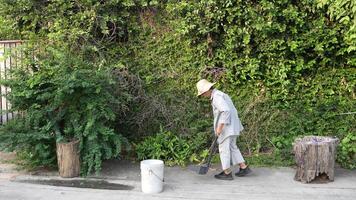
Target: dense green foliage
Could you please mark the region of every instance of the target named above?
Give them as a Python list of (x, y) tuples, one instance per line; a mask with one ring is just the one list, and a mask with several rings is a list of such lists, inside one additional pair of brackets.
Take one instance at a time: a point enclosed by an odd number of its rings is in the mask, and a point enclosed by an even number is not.
[(169, 131), (164, 131), (162, 130), (154, 136), (150, 136), (144, 139), (141, 143), (137, 144), (135, 149), (137, 154), (137, 158), (141, 160), (148, 159), (159, 159), (164, 160), (166, 165), (170, 166), (174, 165), (178, 165), (185, 166), (188, 161), (201, 161), (206, 155), (208, 151), (201, 151), (200, 147), (204, 146), (208, 135), (203, 133), (197, 135), (190, 138), (177, 135)]
[(351, 52), (356, 50), (356, 2), (352, 0), (319, 0), (319, 5), (320, 7), (327, 6), (328, 10), (328, 14), (330, 15), (330, 18), (334, 19), (338, 22), (347, 26), (346, 27), (341, 33), (343, 35), (346, 45), (348, 45), (347, 52)]
[[(234, 1), (226, 0), (138, 1), (130, 0), (90, 1), (32, 1), (20, 0), (16, 1), (0, 0), (1, 26), (12, 27), (16, 30), (13, 34), (8, 29), (0, 30), (0, 36), (5, 38), (20, 37), (19, 39), (34, 41), (44, 41), (44, 44), (68, 47), (76, 52), (81, 52), (82, 57), (92, 68), (99, 69), (103, 66), (115, 66), (123, 70), (124, 75), (115, 77), (116, 87), (123, 91), (124, 100), (119, 103), (123, 107), (114, 110), (116, 130), (138, 143), (139, 158), (156, 157), (159, 152), (151, 151), (145, 143), (140, 143), (142, 137), (158, 132), (160, 125), (175, 134), (166, 134), (170, 139), (176, 141), (179, 148), (182, 139), (188, 145), (193, 137), (186, 137), (202, 133), (208, 133), (211, 127), (211, 111), (209, 100), (199, 99), (195, 96), (195, 83), (202, 77), (218, 83), (217, 87), (231, 95), (240, 113), (245, 129), (239, 141), (239, 146), (252, 162), (271, 160), (277, 164), (290, 163), (292, 159), (291, 149), (294, 138), (304, 135), (324, 135), (337, 136), (341, 141), (338, 150), (338, 161), (345, 167), (354, 168), (354, 150), (353, 139), (356, 133), (355, 113), (356, 109), (355, 99), (356, 71), (355, 3), (351, 0), (322, 0)], [(163, 145), (166, 142), (162, 133), (144, 140)], [(171, 163), (181, 163), (189, 160), (182, 147), (182, 154), (177, 156), (165, 153), (177, 159)], [(201, 150), (206, 149), (207, 137), (201, 142)]]
[(355, 134), (349, 133), (341, 142), (341, 146), (338, 160), (339, 160), (342, 166), (346, 168), (355, 169), (356, 167), (356, 138)]
[[(277, 160), (287, 160), (289, 164), (293, 158), (291, 152), (292, 143), (296, 137), (304, 135), (328, 135), (343, 138), (349, 133), (355, 134), (355, 87), (356, 83), (355, 56), (352, 43), (347, 42), (344, 36), (351, 25), (339, 23), (327, 14), (329, 10), (313, 1), (262, 1), (258, 3), (250, 1), (180, 1), (175, 4), (168, 4), (164, 14), (158, 14), (151, 10), (145, 11), (143, 23), (144, 31), (137, 41), (130, 43), (135, 56), (126, 62), (129, 68), (139, 72), (141, 77), (145, 80), (148, 90), (160, 97), (168, 110), (175, 110), (170, 116), (178, 120), (174, 124), (168, 118), (169, 128), (178, 128), (177, 132), (190, 133), (206, 128), (210, 125), (206, 120), (210, 111), (208, 102), (199, 102), (194, 96), (195, 92), (194, 83), (200, 78), (208, 78), (219, 83), (218, 87), (232, 96), (240, 112), (245, 128), (239, 144), (248, 155), (258, 155), (273, 152)], [(353, 162), (352, 158), (338, 161), (348, 163)], [(172, 19), (163, 18), (169, 15)]]

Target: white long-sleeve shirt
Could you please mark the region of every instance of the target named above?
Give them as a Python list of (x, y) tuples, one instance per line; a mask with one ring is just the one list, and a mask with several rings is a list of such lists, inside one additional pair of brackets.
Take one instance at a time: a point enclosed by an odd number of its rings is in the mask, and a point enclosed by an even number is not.
[(243, 127), (240, 120), (238, 116), (238, 113), (230, 97), (226, 94), (216, 89), (213, 89), (211, 97), (213, 110), (214, 120), (214, 130), (216, 131), (217, 128), (219, 124), (223, 123), (224, 127), (219, 137), (218, 138), (218, 142), (221, 143), (228, 137), (234, 135), (240, 135), (240, 133), (243, 129)]

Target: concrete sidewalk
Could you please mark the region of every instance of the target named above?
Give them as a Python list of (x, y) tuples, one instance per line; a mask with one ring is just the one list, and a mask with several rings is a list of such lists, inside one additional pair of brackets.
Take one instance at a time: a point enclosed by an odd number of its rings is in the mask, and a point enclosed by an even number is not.
[[(0, 178), (0, 200), (55, 200), (60, 199), (67, 200), (113, 200), (124, 199), (141, 200), (159, 199), (163, 200), (174, 199), (209, 199), (213, 200), (232, 199), (245, 199), (258, 200), (279, 199), (283, 200), (290, 199), (303, 200), (301, 199), (324, 200), (356, 200), (356, 170), (353, 171), (337, 168), (336, 171), (335, 181), (327, 184), (303, 184), (293, 180), (295, 170), (291, 168), (253, 168), (253, 172), (250, 176), (241, 178), (235, 177), (234, 181), (227, 181), (215, 180), (213, 176), (219, 169), (211, 169), (207, 175), (199, 175), (189, 167), (184, 169), (177, 167), (165, 167), (165, 181), (163, 193), (151, 195), (145, 194), (141, 192), (139, 163), (131, 163), (128, 161), (111, 161), (104, 164), (103, 172), (99, 178), (104, 178), (110, 182), (133, 186), (133, 190), (109, 190), (87, 189), (41, 185), (15, 182), (17, 180), (58, 178), (55, 172), (43, 173), (36, 175), (17, 174), (11, 171), (1, 172), (3, 174)], [(6, 174), (11, 174), (11, 176), (6, 176)]]

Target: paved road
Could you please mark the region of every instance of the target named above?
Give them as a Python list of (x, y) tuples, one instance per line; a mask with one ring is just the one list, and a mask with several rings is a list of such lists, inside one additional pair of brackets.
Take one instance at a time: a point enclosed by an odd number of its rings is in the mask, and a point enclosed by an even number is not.
[(264, 200), (273, 199), (279, 199), (283, 200), (290, 199), (300, 200), (304, 199), (319, 200), (356, 200), (356, 171), (345, 170), (340, 168), (336, 169), (335, 181), (327, 184), (303, 184), (293, 180), (295, 170), (291, 168), (261, 168), (253, 169), (253, 173), (248, 177), (236, 178), (232, 181), (225, 181), (215, 180), (212, 175), (218, 171), (211, 170), (208, 175), (201, 176), (197, 174), (189, 168), (183, 169), (177, 167), (171, 168), (165, 168), (165, 184), (163, 193), (152, 195), (143, 194), (140, 190), (140, 183), (139, 168), (138, 164), (133, 164), (126, 162), (115, 161), (106, 163), (102, 177), (106, 177), (110, 182), (123, 184), (133, 186), (133, 190), (108, 190), (86, 189), (50, 186), (14, 182), (17, 180), (40, 179), (57, 178), (55, 173), (41, 173), (35, 176), (23, 174), (17, 174), (6, 172), (11, 176), (6, 176), (5, 172), (0, 178), (0, 200), (92, 200), (130, 200), (143, 200), (158, 199), (162, 200), (183, 199), (209, 199), (213, 200), (238, 199)]

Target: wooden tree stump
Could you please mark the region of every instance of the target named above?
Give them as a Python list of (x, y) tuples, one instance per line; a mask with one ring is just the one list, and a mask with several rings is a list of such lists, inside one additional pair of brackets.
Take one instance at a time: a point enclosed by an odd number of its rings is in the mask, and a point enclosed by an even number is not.
[(334, 181), (334, 169), (336, 154), (336, 148), (339, 141), (337, 138), (326, 137), (316, 136), (308, 136), (301, 138), (297, 138), (294, 143), (294, 148), (295, 158), (297, 165), (297, 169), (294, 180), (299, 181), (304, 183), (308, 183), (317, 178), (322, 176), (327, 177), (330, 181)]
[(339, 141), (337, 138), (326, 137), (316, 136), (306, 136), (302, 138), (297, 138), (294, 142), (294, 146), (293, 148), (297, 165), (297, 171), (295, 175), (294, 180), (303, 182), (304, 183), (309, 183), (314, 180), (318, 177), (326, 176), (330, 181), (334, 181), (334, 171), (336, 152), (336, 148)]
[(62, 177), (66, 178), (70, 178), (79, 176), (80, 172), (80, 163), (78, 150), (79, 148), (79, 141), (72, 141), (74, 142), (64, 143), (58, 143), (56, 144), (57, 148), (57, 158), (59, 171), (59, 175)]

